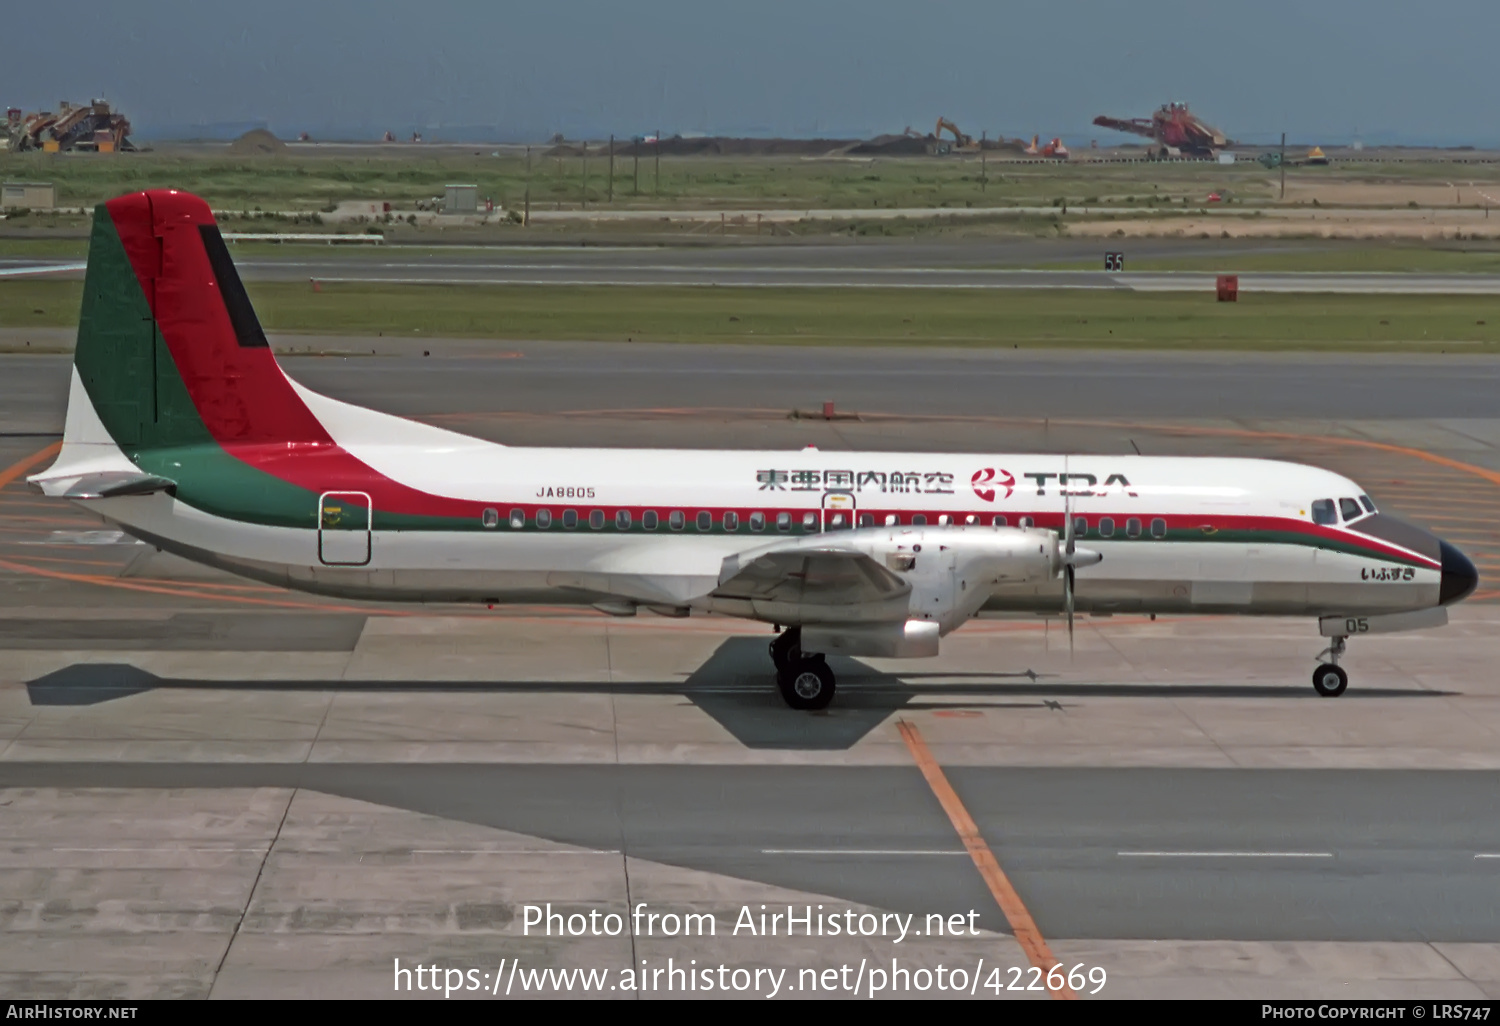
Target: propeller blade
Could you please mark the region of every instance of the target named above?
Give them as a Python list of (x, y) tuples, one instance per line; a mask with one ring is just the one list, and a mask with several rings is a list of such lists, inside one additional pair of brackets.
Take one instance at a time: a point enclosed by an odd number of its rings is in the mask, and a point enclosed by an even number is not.
[(1064, 603), (1067, 622), (1070, 660), (1072, 659), (1074, 652), (1074, 567), (1070, 564), (1066, 564), (1064, 572)]

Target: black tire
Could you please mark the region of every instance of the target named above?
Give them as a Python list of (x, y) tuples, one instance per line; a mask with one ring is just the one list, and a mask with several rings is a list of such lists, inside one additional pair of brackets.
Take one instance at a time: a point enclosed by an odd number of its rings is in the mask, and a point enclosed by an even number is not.
[(1348, 674), (1340, 667), (1331, 663), (1320, 665), (1314, 672), (1312, 679), (1313, 685), (1318, 694), (1324, 697), (1338, 697), (1346, 690), (1348, 683)]
[(836, 685), (835, 676), (824, 659), (802, 659), (796, 664), (778, 673), (777, 679), (778, 687), (783, 699), (790, 708), (801, 710), (816, 710), (825, 708), (833, 701)]

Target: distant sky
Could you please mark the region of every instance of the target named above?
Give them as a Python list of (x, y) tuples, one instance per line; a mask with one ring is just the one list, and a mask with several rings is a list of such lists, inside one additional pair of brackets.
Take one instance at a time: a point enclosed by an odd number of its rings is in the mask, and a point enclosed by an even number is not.
[(1, 20), (0, 103), (30, 110), (103, 94), (131, 118), (138, 138), (182, 136), (201, 126), (262, 122), (283, 137), (305, 130), (320, 138), (361, 138), (384, 131), (515, 141), (649, 132), (848, 137), (930, 128), (941, 114), (973, 133), (1126, 141), (1088, 124), (1094, 115), (1145, 116), (1166, 100), (1180, 100), (1235, 139), (1269, 143), (1284, 130), (1297, 142), (1500, 143), (1500, 82), (1495, 74), (1500, 0), (928, 0), (740, 0), (531, 0), (521, 3), (475, 0), (235, 0), (56, 0), (14, 5)]

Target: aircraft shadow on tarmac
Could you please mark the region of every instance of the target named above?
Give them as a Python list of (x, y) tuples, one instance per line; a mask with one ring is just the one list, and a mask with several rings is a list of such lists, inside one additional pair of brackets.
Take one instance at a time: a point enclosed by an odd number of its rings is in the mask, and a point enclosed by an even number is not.
[[(850, 658), (829, 659), (841, 685), (831, 709), (802, 714), (785, 708), (771, 681), (772, 670), (763, 637), (727, 638), (706, 661), (682, 681), (594, 683), (512, 680), (482, 681), (404, 680), (213, 680), (161, 677), (139, 667), (118, 663), (75, 663), (26, 683), (28, 696), (33, 706), (90, 706), (156, 690), (398, 692), (656, 695), (676, 693), (718, 722), (740, 743), (752, 749), (841, 750), (850, 748), (898, 710), (945, 711), (1043, 708), (1062, 712), (1077, 699), (1108, 697), (1171, 697), (1317, 700), (1311, 686), (1286, 684), (1173, 684), (1054, 682), (1032, 671), (886, 673)], [(1340, 701), (1376, 698), (1442, 698), (1457, 692), (1398, 688), (1353, 688)]]

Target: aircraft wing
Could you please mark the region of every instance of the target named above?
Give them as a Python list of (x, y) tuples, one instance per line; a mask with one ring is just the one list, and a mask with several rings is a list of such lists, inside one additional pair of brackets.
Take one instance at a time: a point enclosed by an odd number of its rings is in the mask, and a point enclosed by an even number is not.
[(912, 586), (863, 552), (832, 547), (792, 546), (733, 555), (724, 560), (714, 597), (761, 603), (827, 607), (856, 607), (878, 605), (906, 598)]

